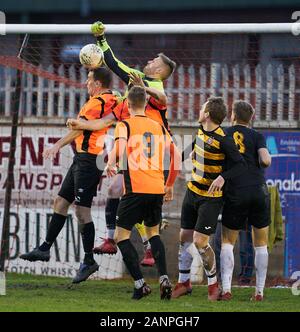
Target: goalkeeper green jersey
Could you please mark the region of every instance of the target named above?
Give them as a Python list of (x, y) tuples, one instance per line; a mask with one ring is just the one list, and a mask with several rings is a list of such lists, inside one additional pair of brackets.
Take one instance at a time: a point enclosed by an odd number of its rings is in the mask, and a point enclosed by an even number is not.
[(105, 36), (97, 37), (97, 44), (102, 50), (104, 54), (104, 60), (108, 68), (109, 68), (123, 81), (128, 85), (129, 83), (129, 74), (134, 72), (140, 76), (143, 80), (145, 85), (149, 87), (154, 88), (161, 91), (164, 91), (163, 83), (161, 80), (155, 79), (148, 77), (142, 72), (138, 70), (129, 67), (115, 57), (115, 56), (106, 40)]

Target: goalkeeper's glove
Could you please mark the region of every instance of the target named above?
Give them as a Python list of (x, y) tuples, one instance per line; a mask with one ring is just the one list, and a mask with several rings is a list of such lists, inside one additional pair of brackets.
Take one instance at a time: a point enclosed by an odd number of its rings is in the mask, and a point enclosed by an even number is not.
[(105, 27), (105, 26), (102, 22), (98, 21), (94, 23), (91, 26), (91, 30), (92, 34), (96, 37), (99, 37), (104, 35)]

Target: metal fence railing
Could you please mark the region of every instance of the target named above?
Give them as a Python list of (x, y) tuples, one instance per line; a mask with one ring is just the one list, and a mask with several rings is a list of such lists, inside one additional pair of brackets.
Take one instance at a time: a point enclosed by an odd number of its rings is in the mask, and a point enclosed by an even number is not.
[[(223, 96), (230, 109), (233, 100), (242, 99), (252, 103), (256, 110), (256, 125), (263, 127), (288, 127), (295, 128), (299, 126), (300, 114), (300, 82), (297, 68), (294, 64), (287, 66), (270, 64), (266, 66), (259, 65), (254, 66), (237, 64), (231, 65), (213, 63), (209, 66), (205, 65), (198, 67), (192, 65), (188, 67), (179, 66), (174, 74), (166, 83), (165, 87), (169, 102), (168, 111), (170, 120), (175, 123), (190, 123), (196, 120), (201, 106), (209, 96), (215, 95)], [(29, 73), (23, 73), (21, 112), (21, 116), (28, 117), (66, 118), (76, 116), (81, 105), (85, 103), (88, 97), (84, 83), (88, 75), (84, 68), (76, 69), (73, 65), (68, 67), (61, 65), (56, 71), (56, 76), (65, 78), (71, 82), (81, 82), (83, 86), (79, 87), (60, 81), (53, 80)], [(2, 67), (0, 87), (0, 113), (8, 118), (11, 113), (12, 99), (15, 81), (15, 72), (7, 67)], [(124, 92), (124, 84), (114, 75), (112, 88)], [(45, 69), (49, 72), (54, 72), (53, 65)]]

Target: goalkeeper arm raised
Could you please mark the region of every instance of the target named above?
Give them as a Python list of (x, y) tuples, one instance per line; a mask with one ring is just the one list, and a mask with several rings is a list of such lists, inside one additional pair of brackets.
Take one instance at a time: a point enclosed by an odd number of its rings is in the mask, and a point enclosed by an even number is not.
[(106, 40), (104, 32), (105, 31), (105, 27), (103, 23), (98, 21), (92, 24), (91, 29), (92, 32), (97, 39), (97, 45), (102, 49), (104, 56), (104, 60), (106, 64), (117, 76), (128, 85), (130, 79), (129, 74), (133, 72), (137, 74), (141, 77), (145, 77), (145, 74), (137, 70), (131, 68), (126, 65), (115, 57), (115, 56)]

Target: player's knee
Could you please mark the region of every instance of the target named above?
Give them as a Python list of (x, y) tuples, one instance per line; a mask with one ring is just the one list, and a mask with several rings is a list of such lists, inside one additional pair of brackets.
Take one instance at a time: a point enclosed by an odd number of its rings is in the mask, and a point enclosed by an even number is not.
[(258, 229), (254, 227), (253, 228), (254, 237), (253, 240), (254, 246), (257, 247), (266, 246), (268, 243), (268, 227), (262, 229)]
[(189, 230), (181, 229), (180, 232), (180, 242), (192, 242), (193, 240), (193, 235), (194, 231), (193, 230)]
[(207, 246), (209, 242), (209, 237), (207, 236), (197, 236), (197, 235), (193, 237), (193, 242), (197, 249), (199, 249), (203, 248)]
[(193, 242), (193, 243), (197, 249), (201, 249), (201, 248), (205, 247), (204, 241), (198, 239), (194, 239)]
[(230, 244), (234, 246), (236, 241), (236, 238), (232, 236), (227, 236), (223, 234), (222, 235), (222, 244)]
[(57, 196), (54, 201), (54, 211), (59, 214), (63, 215), (67, 215), (69, 206), (70, 206), (70, 202), (67, 201), (67, 200), (60, 196)]
[(259, 239), (254, 239), (254, 246), (256, 247), (260, 247), (267, 246), (268, 242), (267, 239), (263, 238)]
[(78, 221), (81, 224), (89, 223), (91, 221), (90, 212), (88, 208), (77, 205), (75, 205), (75, 214)]

